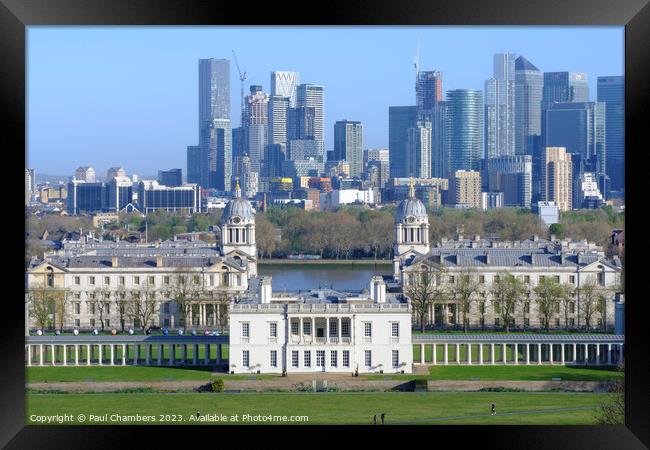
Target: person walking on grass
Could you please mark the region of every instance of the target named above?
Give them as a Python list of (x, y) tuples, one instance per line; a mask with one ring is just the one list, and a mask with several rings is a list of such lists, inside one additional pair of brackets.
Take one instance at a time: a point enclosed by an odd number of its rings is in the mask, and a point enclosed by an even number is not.
[(492, 403), (491, 408), (491, 415), (496, 415), (495, 409), (495, 405), (496, 404)]
[(377, 425), (377, 415), (375, 414), (373, 419), (374, 425)]
[(382, 413), (381, 416), (381, 424), (384, 425), (385, 419), (385, 413)]

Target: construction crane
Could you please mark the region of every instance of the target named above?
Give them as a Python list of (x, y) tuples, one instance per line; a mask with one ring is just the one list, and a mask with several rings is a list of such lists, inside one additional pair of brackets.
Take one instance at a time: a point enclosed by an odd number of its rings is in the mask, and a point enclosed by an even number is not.
[(244, 124), (244, 84), (247, 78), (245, 70), (242, 74), (241, 68), (240, 69), (236, 55), (233, 49), (232, 52), (236, 65), (238, 71), (241, 84), (240, 97), (241, 95), (241, 126), (245, 125)]

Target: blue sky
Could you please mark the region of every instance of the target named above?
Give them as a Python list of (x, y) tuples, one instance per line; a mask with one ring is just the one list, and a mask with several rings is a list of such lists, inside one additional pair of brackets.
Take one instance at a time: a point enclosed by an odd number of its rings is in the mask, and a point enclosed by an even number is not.
[[(129, 174), (152, 175), (159, 169), (179, 167), (186, 171), (186, 146), (197, 144), (198, 96), (198, 59), (211, 57), (232, 59), (231, 50), (235, 49), (241, 68), (249, 74), (245, 89), (251, 84), (261, 84), (266, 92), (270, 90), (270, 72), (274, 70), (292, 70), (300, 72), (300, 82), (325, 85), (326, 149), (333, 149), (333, 122), (344, 119), (364, 122), (364, 148), (388, 147), (388, 105), (414, 105), (414, 73), (413, 62), (419, 35), (421, 70), (442, 70), (444, 90), (463, 88), (483, 89), (484, 80), (492, 76), (493, 53), (509, 52), (523, 55), (543, 71), (580, 71), (588, 73), (591, 99), (596, 98), (596, 77), (624, 74), (624, 27), (365, 27), (29, 27), (27, 33), (27, 140), (28, 166), (40, 173), (71, 175), (78, 165), (93, 165), (102, 176), (109, 166), (123, 166)], [(231, 61), (231, 119), (234, 127), (240, 125), (240, 84), (235, 63)]]

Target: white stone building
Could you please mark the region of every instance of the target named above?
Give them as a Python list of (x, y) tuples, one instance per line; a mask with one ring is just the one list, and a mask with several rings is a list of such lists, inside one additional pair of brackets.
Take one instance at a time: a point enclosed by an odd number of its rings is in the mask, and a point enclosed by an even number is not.
[(395, 220), (396, 240), (394, 247), (394, 279), (399, 282), (404, 293), (419, 280), (423, 271), (430, 271), (433, 285), (440, 286), (442, 294), (430, 303), (427, 320), (430, 326), (441, 328), (462, 324), (458, 302), (455, 298), (455, 289), (461, 276), (474, 278), (478, 287), (470, 302), (469, 323), (471, 328), (490, 329), (503, 327), (498, 305), (493, 304), (491, 291), (493, 282), (509, 274), (513, 275), (525, 284), (526, 292), (515, 307), (513, 328), (542, 327), (534, 289), (542, 279), (549, 278), (573, 288), (571, 301), (558, 305), (550, 320), (550, 328), (561, 329), (566, 327), (573, 328), (584, 325), (585, 297), (586, 285), (596, 284), (597, 295), (603, 295), (606, 300), (604, 313), (593, 312), (590, 326), (612, 329), (614, 325), (615, 295), (619, 290), (622, 267), (620, 258), (607, 259), (602, 250), (587, 242), (574, 242), (534, 238), (520, 242), (500, 242), (482, 239), (447, 241), (431, 249), (428, 239), (428, 217), (424, 206), (411, 189), (409, 197), (401, 203)]
[[(64, 313), (53, 309), (46, 326), (61, 328), (61, 320), (64, 329), (87, 329), (100, 328), (103, 323), (105, 329), (120, 327), (122, 320), (126, 320), (126, 328), (143, 326), (134, 314), (125, 313), (124, 302), (137, 303), (136, 298), (147, 296), (155, 301), (155, 312), (146, 326), (197, 328), (206, 327), (223, 327), (227, 325), (227, 304), (242, 295), (248, 290), (250, 278), (257, 275), (257, 258), (255, 242), (255, 216), (250, 204), (237, 188), (235, 198), (228, 203), (222, 216), (222, 245), (218, 246), (184, 241), (149, 244), (145, 245), (107, 242), (83, 244), (47, 255), (41, 260), (33, 260), (26, 274), (27, 291), (33, 296), (47, 292), (64, 300)], [(193, 298), (186, 320), (174, 298), (181, 289)], [(30, 327), (39, 327), (33, 314), (30, 318)], [(186, 281), (190, 287), (180, 288), (180, 284)]]
[(230, 308), (230, 371), (234, 373), (309, 373), (313, 372), (366, 373), (410, 373), (412, 369), (411, 308), (405, 299), (386, 293), (386, 286), (381, 276), (374, 276), (370, 283), (369, 294), (354, 295), (328, 290), (320, 290), (288, 296), (272, 296), (270, 277), (262, 277), (259, 284), (259, 293), (252, 299), (233, 304)]

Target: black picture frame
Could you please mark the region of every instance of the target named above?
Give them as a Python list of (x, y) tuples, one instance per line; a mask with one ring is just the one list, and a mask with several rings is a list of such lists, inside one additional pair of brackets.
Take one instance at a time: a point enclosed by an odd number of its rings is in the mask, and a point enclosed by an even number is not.
[[(641, 229), (643, 182), (642, 153), (647, 152), (646, 128), (648, 124), (647, 106), (650, 102), (650, 53), (646, 47), (650, 40), (650, 7), (647, 0), (628, 0), (617, 2), (602, 0), (548, 0), (544, 1), (514, 0), (458, 0), (435, 3), (419, 0), (397, 2), (377, 1), (371, 4), (357, 1), (338, 1), (292, 4), (288, 2), (263, 4), (186, 0), (118, 0), (102, 1), (76, 0), (0, 0), (0, 98), (2, 102), (0, 133), (4, 156), (16, 163), (9, 165), (7, 185), (9, 193), (22, 184), (20, 160), (25, 148), (26, 27), (36, 25), (418, 25), (625, 25), (626, 141), (626, 178), (631, 185), (627, 192), (627, 233), (636, 245), (627, 250), (627, 267), (640, 263), (641, 248), (645, 243)], [(8, 448), (98, 448), (143, 445), (147, 447), (169, 444), (169, 435), (178, 435), (185, 446), (226, 445), (225, 433), (231, 433), (230, 445), (249, 445), (253, 439), (282, 444), (307, 443), (293, 436), (296, 430), (307, 433), (307, 442), (324, 443), (309, 425), (295, 428), (256, 426), (254, 434), (241, 427), (192, 427), (191, 431), (169, 427), (25, 426), (25, 393), (23, 309), (18, 299), (24, 292), (24, 269), (15, 262), (23, 260), (24, 247), (14, 233), (21, 233), (20, 221), (8, 220), (3, 224), (5, 248), (11, 249), (5, 256), (4, 273), (5, 289), (2, 327), (0, 443)], [(354, 427), (354, 436), (366, 440), (374, 436), (384, 439), (386, 434), (406, 445), (442, 445), (448, 437), (454, 446), (469, 444), (490, 448), (643, 448), (650, 445), (649, 392), (649, 358), (646, 346), (648, 301), (641, 295), (643, 286), (633, 273), (626, 276), (626, 425), (611, 427), (546, 426), (436, 427)], [(21, 194), (4, 197), (6, 219), (24, 211)], [(330, 446), (346, 442), (346, 438), (329, 441)], [(630, 210), (637, 221), (629, 219)]]

